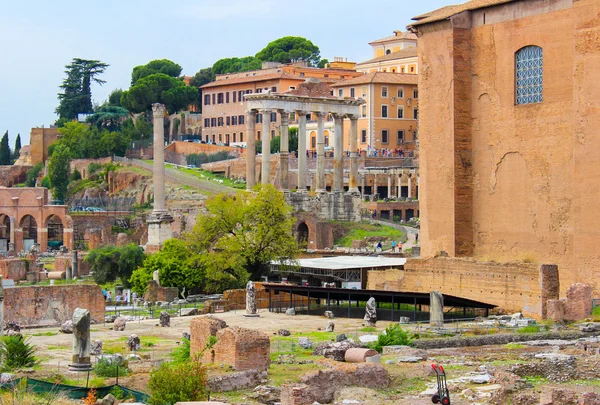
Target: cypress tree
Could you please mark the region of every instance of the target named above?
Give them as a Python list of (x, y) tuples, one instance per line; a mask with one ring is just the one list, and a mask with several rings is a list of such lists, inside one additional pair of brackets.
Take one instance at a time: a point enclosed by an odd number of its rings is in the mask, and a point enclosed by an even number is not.
[(19, 133), (16, 138), (15, 142), (14, 153), (14, 159), (16, 160), (18, 159), (20, 155), (21, 143), (20, 133)]
[(6, 131), (0, 142), (0, 165), (10, 165), (12, 164), (11, 153), (9, 145), (8, 135), (8, 131)]

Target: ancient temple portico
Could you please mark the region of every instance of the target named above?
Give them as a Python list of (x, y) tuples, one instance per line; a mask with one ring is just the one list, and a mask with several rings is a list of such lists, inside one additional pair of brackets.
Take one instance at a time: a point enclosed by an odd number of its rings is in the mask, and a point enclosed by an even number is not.
[[(297, 210), (312, 212), (325, 219), (360, 220), (360, 194), (358, 188), (358, 175), (357, 122), (360, 112), (360, 106), (365, 103), (362, 99), (298, 95), (291, 93), (269, 93), (245, 94), (247, 105), (247, 157), (246, 176), (248, 189), (252, 189), (256, 182), (255, 145), (256, 118), (258, 112), (263, 116), (261, 182), (265, 184), (270, 183), (270, 130), (268, 118), (273, 112), (281, 116), (279, 166), (279, 177), (281, 188), (286, 194), (287, 201)], [(306, 117), (310, 113), (317, 117), (317, 162), (315, 178), (316, 197), (310, 197), (307, 192)], [(289, 193), (289, 117), (292, 112), (298, 116), (298, 193)], [(332, 192), (328, 193), (326, 188), (325, 159), (325, 119), (329, 114), (333, 115), (335, 124), (333, 182)], [(349, 191), (344, 193), (344, 162), (343, 137), (345, 121), (349, 121), (351, 142), (349, 151), (350, 167), (348, 177)]]

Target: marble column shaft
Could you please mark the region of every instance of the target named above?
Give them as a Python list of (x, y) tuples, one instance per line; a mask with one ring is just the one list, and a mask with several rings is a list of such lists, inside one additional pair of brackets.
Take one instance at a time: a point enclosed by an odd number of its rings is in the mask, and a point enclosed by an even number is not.
[(334, 192), (343, 192), (343, 172), (344, 168), (343, 155), (343, 116), (335, 115), (334, 118), (335, 131), (334, 146), (334, 165), (333, 188)]
[(155, 103), (152, 107), (153, 111), (154, 135), (153, 179), (154, 195), (153, 212), (165, 212), (165, 202), (164, 179), (165, 175), (164, 158), (164, 119), (166, 108), (161, 104)]
[[(357, 123), (358, 119), (355, 117), (350, 117), (350, 163), (349, 186), (349, 193), (358, 193), (357, 178), (358, 180), (358, 148), (357, 150), (358, 134)], [(364, 188), (363, 191), (364, 194)]]
[(324, 166), (325, 162), (324, 149), (324, 113), (318, 112), (314, 114), (317, 116), (317, 165), (316, 188), (316, 192), (326, 192), (325, 174), (325, 170)]
[(270, 118), (271, 110), (261, 110), (262, 118), (262, 177), (261, 175), (262, 184), (270, 184)]
[(246, 175), (247, 189), (250, 190), (253, 188), (256, 182), (256, 130), (255, 132), (256, 117), (257, 113), (256, 110), (251, 110), (247, 112), (247, 136), (246, 159)]
[(280, 109), (281, 125), (280, 150), (280, 184), (283, 191), (289, 191), (289, 112), (284, 111)]
[(410, 199), (412, 198), (411, 181), (411, 177), (410, 173), (407, 177), (408, 181), (408, 199)]
[(392, 198), (393, 197), (392, 188), (392, 175), (390, 174), (388, 174), (388, 185), (387, 196), (388, 198)]
[(403, 175), (399, 174), (397, 176), (397, 197), (400, 198), (401, 196), (401, 190), (402, 180), (402, 176)]
[(306, 166), (307, 162), (306, 153), (307, 146), (306, 145), (306, 118), (307, 112), (301, 111), (297, 111), (299, 128), (298, 129), (298, 190), (306, 191)]

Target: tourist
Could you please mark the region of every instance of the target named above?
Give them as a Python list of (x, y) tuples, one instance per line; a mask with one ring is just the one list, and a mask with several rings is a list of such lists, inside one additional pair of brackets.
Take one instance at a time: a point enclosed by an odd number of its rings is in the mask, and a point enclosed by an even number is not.
[(121, 295), (119, 294), (117, 294), (115, 298), (116, 303), (118, 306), (121, 302)]
[(395, 252), (396, 243), (397, 242), (393, 241), (391, 243), (391, 251), (394, 252)]
[(416, 233), (415, 236), (415, 244), (418, 244), (419, 234), (420, 233)]
[(382, 251), (382, 243), (380, 240), (377, 245), (377, 251), (380, 252)]
[(399, 241), (398, 246), (399, 251), (401, 254), (403, 246), (401, 242), (400, 243)]
[(106, 301), (110, 303), (111, 301), (112, 303), (112, 298), (111, 293), (112, 292), (108, 291), (107, 290)]
[(137, 293), (134, 291), (132, 294), (132, 302), (135, 303), (137, 299)]

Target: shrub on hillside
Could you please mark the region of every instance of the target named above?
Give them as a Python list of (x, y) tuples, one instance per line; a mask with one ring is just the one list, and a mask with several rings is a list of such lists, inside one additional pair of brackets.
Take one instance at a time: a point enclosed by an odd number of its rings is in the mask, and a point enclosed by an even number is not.
[(148, 403), (152, 405), (172, 405), (178, 402), (183, 402), (202, 401), (207, 399), (207, 374), (205, 366), (200, 362), (197, 356), (193, 361), (189, 361), (180, 363), (166, 362), (162, 363), (158, 368), (154, 368), (150, 373), (150, 379), (148, 384), (151, 394)]

